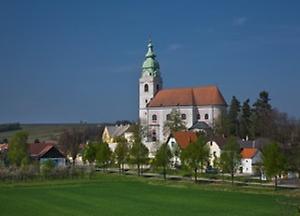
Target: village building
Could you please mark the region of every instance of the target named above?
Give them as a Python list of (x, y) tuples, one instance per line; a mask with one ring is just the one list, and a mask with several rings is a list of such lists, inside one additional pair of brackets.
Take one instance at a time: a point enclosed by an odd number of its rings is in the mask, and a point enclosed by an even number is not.
[(241, 151), (241, 163), (240, 172), (244, 174), (247, 174), (252, 175), (258, 172), (254, 169), (258, 167), (257, 165), (262, 162), (262, 158), (261, 153), (257, 148), (243, 148)]
[(119, 137), (123, 136), (127, 141), (128, 143), (132, 143), (133, 139), (133, 125), (127, 124), (125, 125), (116, 125), (106, 126), (102, 134), (102, 141), (108, 143), (109, 146), (112, 151), (114, 151), (117, 145), (116, 138)]
[(36, 143), (29, 144), (29, 154), (31, 159), (35, 161), (37, 161), (41, 164), (45, 162), (46, 161), (51, 161), (54, 163), (55, 167), (64, 167), (66, 164), (66, 156), (56, 147), (55, 143), (51, 142), (34, 142)]
[(190, 128), (199, 122), (203, 122), (202, 126), (206, 125), (210, 127), (214, 126), (216, 120), (219, 116), (226, 108), (227, 104), (223, 96), (218, 87), (213, 85), (207, 86), (181, 88), (165, 89), (163, 87), (163, 81), (161, 75), (159, 62), (156, 60), (156, 56), (154, 52), (151, 40), (148, 45), (148, 50), (146, 54), (144, 62), (142, 66), (142, 73), (139, 82), (139, 118), (141, 125), (147, 129), (147, 134), (143, 140), (150, 152), (154, 152), (154, 143), (161, 143), (166, 141), (169, 135), (169, 134), (164, 133), (164, 125), (170, 114), (173, 109), (177, 109), (180, 113), (182, 119), (185, 123), (187, 128)]

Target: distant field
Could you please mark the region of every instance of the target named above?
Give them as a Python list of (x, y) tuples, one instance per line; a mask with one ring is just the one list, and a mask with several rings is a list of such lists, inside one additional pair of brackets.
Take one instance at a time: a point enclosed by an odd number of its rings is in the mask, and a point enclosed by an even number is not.
[(9, 185), (5, 184), (0, 184), (0, 215), (17, 216), (15, 215), (30, 216), (34, 215), (53, 216), (61, 215), (68, 216), (119, 215), (129, 215), (131, 216), (140, 215), (144, 216), (149, 215), (182, 215), (187, 216), (204, 215), (228, 215), (232, 216), (237, 215), (250, 216), (269, 215), (273, 216), (280, 215), (297, 215), (296, 209), (290, 206), (281, 204), (289, 201), (287, 197), (270, 192), (262, 194), (238, 191), (234, 192), (229, 189), (214, 189), (213, 186), (199, 186), (191, 184), (179, 183), (169, 183), (167, 184), (157, 180), (141, 180), (134, 177), (106, 176), (101, 175), (95, 180), (73, 180), (57, 181), (45, 183), (26, 183)]
[[(66, 129), (74, 127), (78, 127), (81, 125), (79, 124), (21, 124), (22, 130), (28, 131), (29, 135), (29, 142), (31, 142), (35, 140), (35, 139), (39, 139), (40, 141), (47, 140), (54, 140), (58, 139), (59, 135)], [(0, 141), (4, 138), (8, 138), (8, 139), (12, 136), (18, 131), (16, 129), (15, 131), (1, 132), (0, 133)]]

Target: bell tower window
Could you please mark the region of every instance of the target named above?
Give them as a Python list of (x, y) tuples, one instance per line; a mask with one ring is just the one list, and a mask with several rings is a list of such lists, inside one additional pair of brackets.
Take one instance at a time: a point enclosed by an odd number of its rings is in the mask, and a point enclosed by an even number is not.
[(148, 84), (145, 84), (144, 87), (144, 92), (148, 92), (149, 91), (149, 87)]

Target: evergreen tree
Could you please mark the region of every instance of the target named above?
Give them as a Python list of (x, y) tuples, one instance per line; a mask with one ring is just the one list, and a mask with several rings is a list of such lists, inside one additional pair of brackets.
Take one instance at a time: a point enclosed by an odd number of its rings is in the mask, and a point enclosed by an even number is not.
[(240, 138), (245, 139), (247, 137), (252, 137), (251, 128), (252, 127), (251, 122), (251, 116), (252, 114), (250, 104), (249, 105), (250, 101), (248, 98), (243, 104), (242, 109), (242, 113), (240, 119), (240, 129), (239, 134), (240, 132)]
[(234, 180), (234, 175), (236, 172), (240, 164), (240, 147), (235, 136), (231, 136), (226, 143), (224, 147), (224, 149), (221, 154), (220, 160), (220, 164), (222, 169), (223, 174), (225, 172), (229, 172), (231, 175), (231, 181), (233, 186)]
[(194, 171), (194, 179), (196, 183), (197, 181), (198, 170), (202, 171), (201, 170), (204, 168), (204, 164), (208, 161), (210, 156), (209, 152), (209, 148), (206, 144), (206, 140), (204, 138), (200, 137), (197, 141), (190, 144), (184, 149), (182, 151), (181, 155), (181, 159), (184, 165), (185, 165), (189, 168)]
[(229, 135), (229, 120), (227, 110), (224, 110), (219, 116), (216, 121), (215, 125), (214, 126), (214, 135), (224, 137), (228, 137)]
[(272, 108), (269, 102), (270, 100), (268, 92), (264, 91), (262, 91), (259, 95), (259, 97), (253, 106), (253, 108), (254, 106), (252, 120), (253, 118), (253, 130), (252, 128), (255, 137), (269, 137), (271, 132), (272, 132), (271, 128), (273, 124), (272, 117)]
[(238, 136), (239, 134), (239, 117), (240, 107), (240, 103), (235, 96), (233, 96), (231, 102), (229, 109), (228, 115), (229, 123), (229, 134), (233, 136)]
[(163, 143), (157, 151), (155, 156), (154, 165), (157, 167), (162, 167), (163, 169), (163, 176), (166, 181), (166, 176), (167, 168), (170, 166), (172, 155), (171, 151), (167, 143)]
[(275, 179), (275, 189), (277, 189), (277, 176), (280, 175), (283, 170), (284, 170), (285, 162), (284, 156), (281, 151), (279, 147), (278, 143), (274, 142), (275, 143), (269, 143), (271, 144), (265, 146), (262, 151), (262, 156), (263, 161), (264, 169), (266, 173), (267, 177), (272, 178), (270, 177), (274, 177)]
[(28, 149), (28, 145), (27, 141), (28, 137), (28, 133), (24, 131), (19, 131), (21, 132), (17, 132), (11, 139), (10, 144), (9, 142), (8, 156), (10, 164), (12, 164), (18, 166), (27, 164), (29, 162)]

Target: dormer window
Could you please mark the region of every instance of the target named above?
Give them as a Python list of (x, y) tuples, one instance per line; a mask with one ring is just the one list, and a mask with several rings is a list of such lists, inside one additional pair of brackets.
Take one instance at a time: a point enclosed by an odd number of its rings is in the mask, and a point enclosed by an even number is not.
[(149, 91), (149, 87), (148, 84), (145, 84), (144, 87), (144, 92), (148, 92)]

